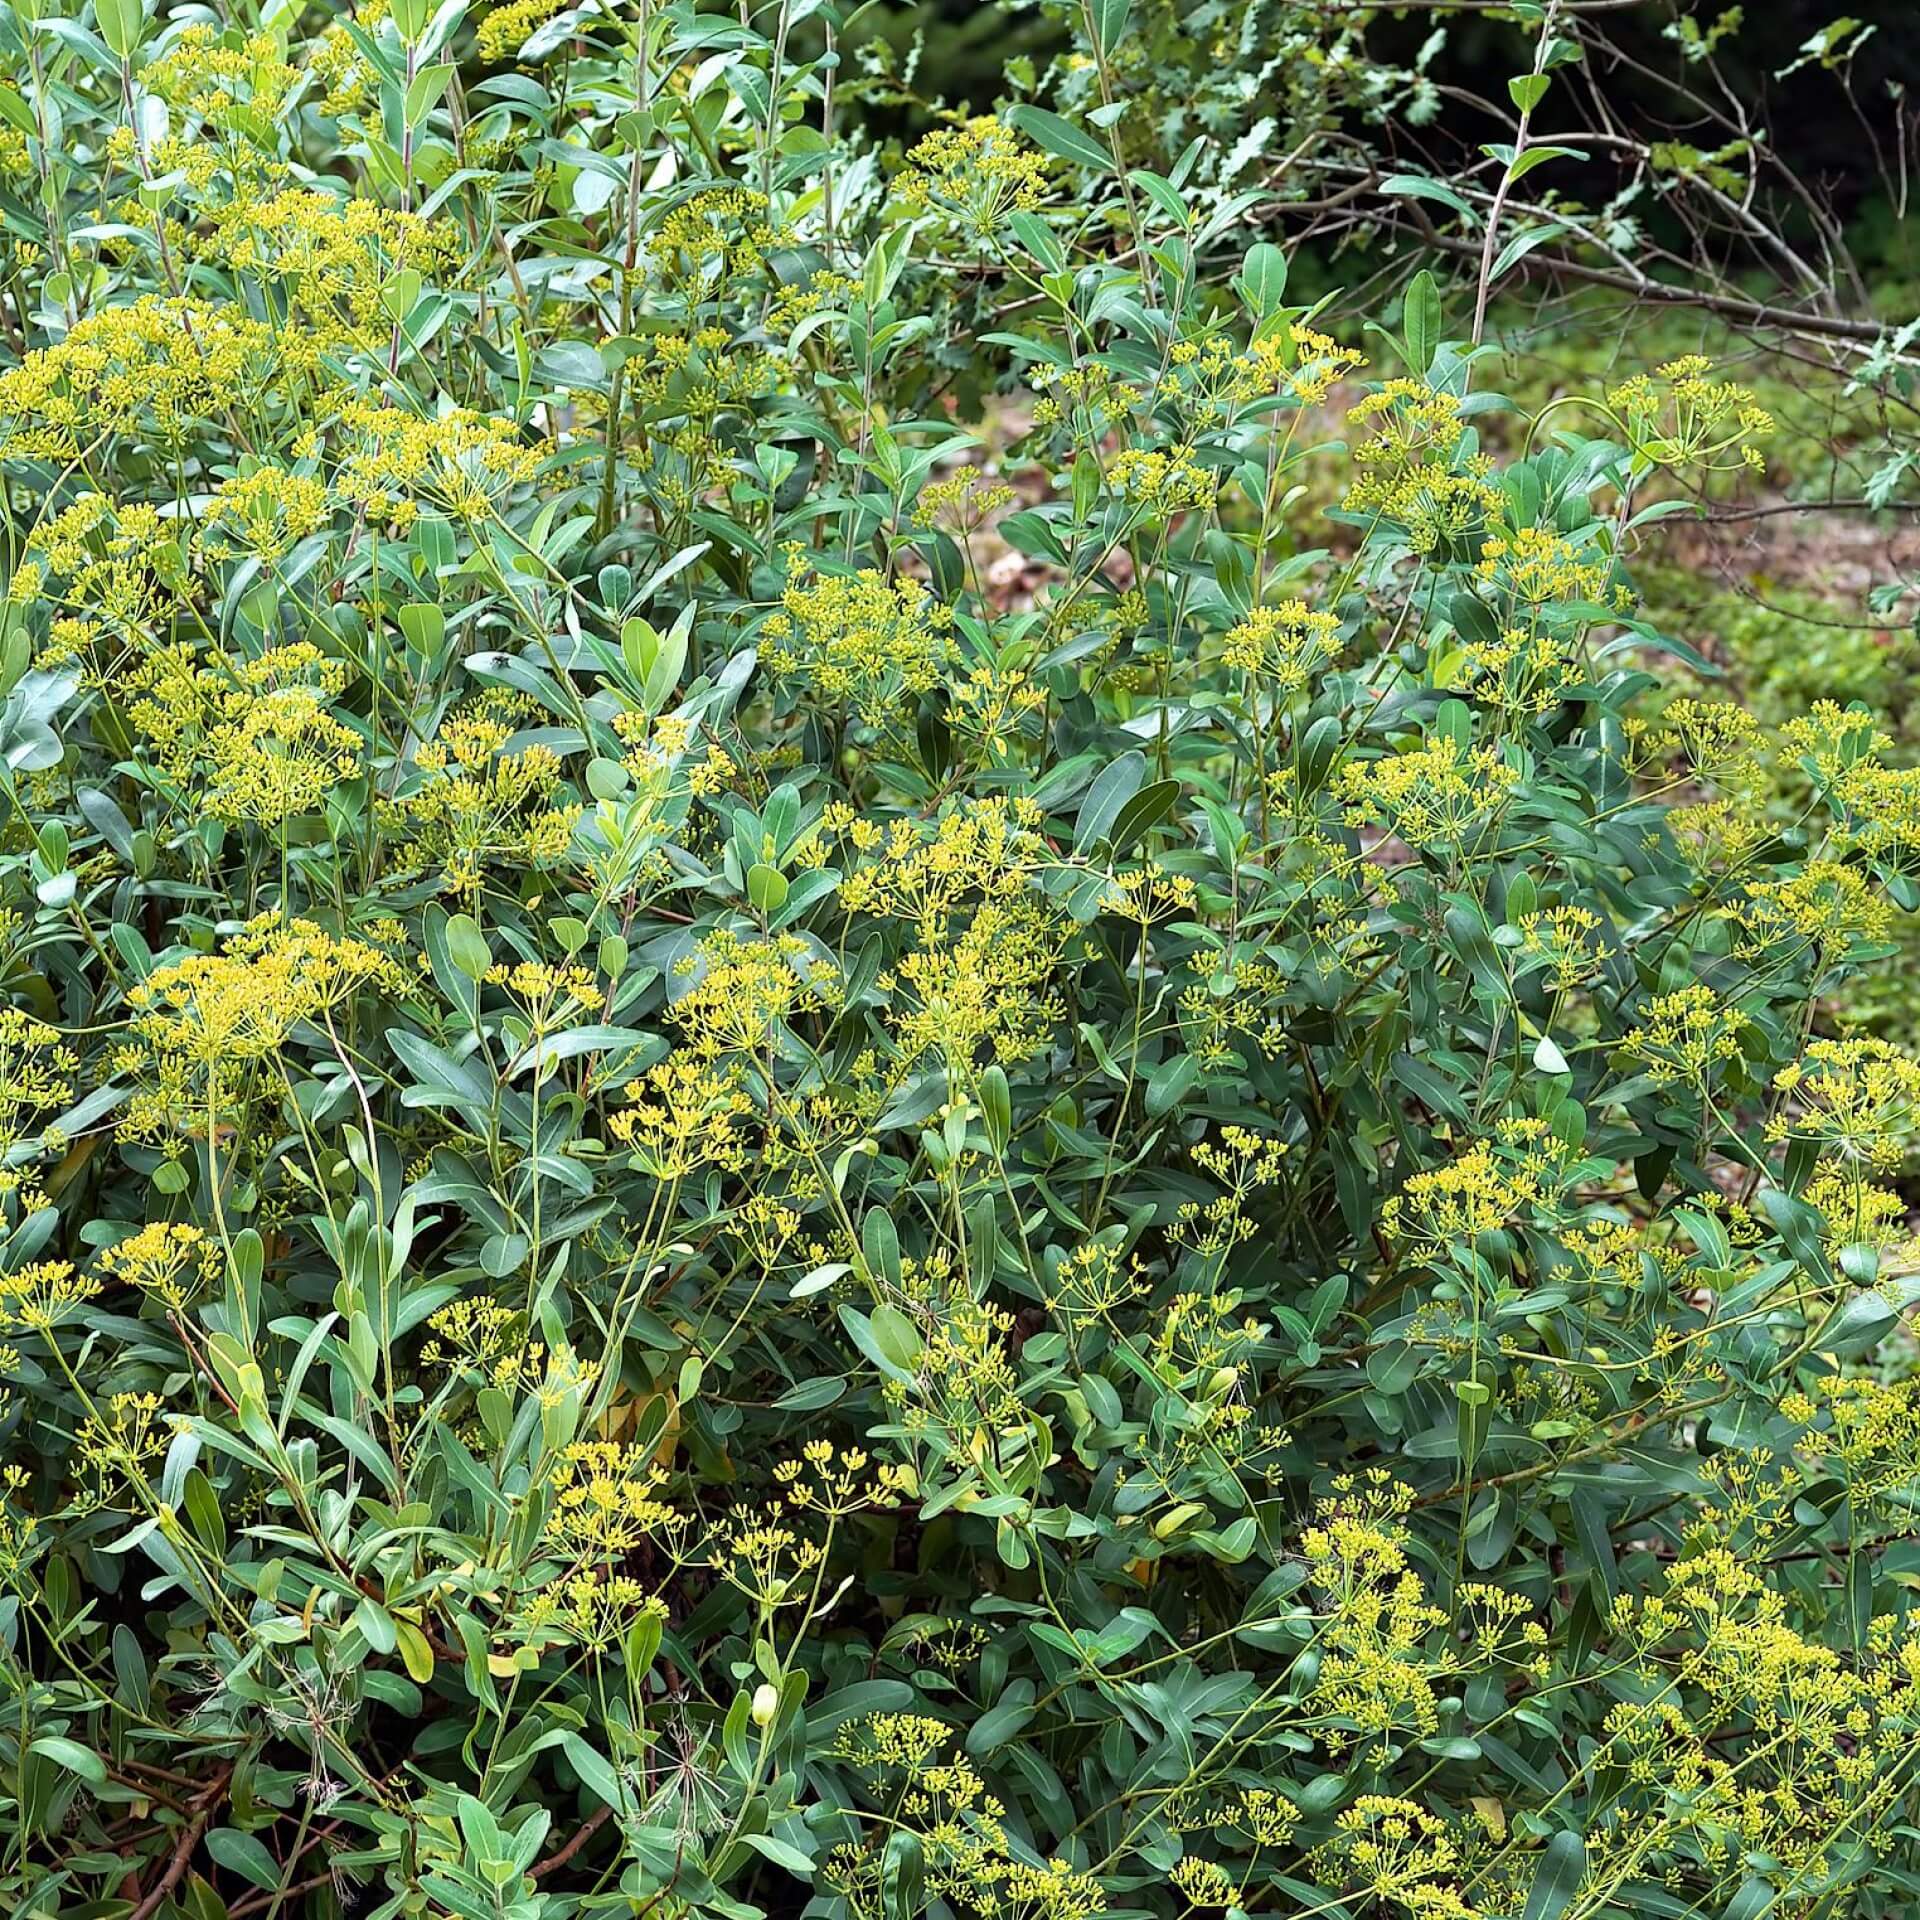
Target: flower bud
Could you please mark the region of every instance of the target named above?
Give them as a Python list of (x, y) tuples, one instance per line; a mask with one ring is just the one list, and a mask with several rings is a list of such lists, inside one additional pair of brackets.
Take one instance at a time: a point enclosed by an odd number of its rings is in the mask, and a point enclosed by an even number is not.
[(764, 1728), (770, 1725), (778, 1712), (780, 1700), (778, 1689), (770, 1683), (764, 1682), (755, 1689), (750, 1710), (752, 1720), (757, 1726)]

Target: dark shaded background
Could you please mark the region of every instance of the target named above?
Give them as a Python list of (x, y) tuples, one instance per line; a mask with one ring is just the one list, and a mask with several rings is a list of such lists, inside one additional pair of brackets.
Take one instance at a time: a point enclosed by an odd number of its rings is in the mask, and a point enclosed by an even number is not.
[[(1796, 173), (1847, 221), (1854, 253), (1863, 266), (1882, 265), (1903, 277), (1920, 265), (1920, 251), (1897, 217), (1900, 146), (1920, 110), (1920, 0), (1746, 0), (1742, 25), (1715, 48), (1714, 65)], [(1041, 62), (1067, 45), (1057, 21), (1032, 6), (1005, 7), (974, 0), (920, 0), (874, 7), (862, 15), (854, 37), (887, 39), (902, 57), (918, 40), (921, 50), (915, 85), (919, 94), (985, 109), (1001, 91), (1005, 62), (1020, 53)], [(1655, 76), (1683, 72), (1679, 50), (1662, 32), (1678, 14), (1689, 13), (1704, 31), (1723, 12), (1722, 0), (1649, 0), (1594, 18), (1626, 58), (1596, 75), (1609, 99), (1619, 101), (1645, 133), (1714, 146), (1683, 102)], [(1447, 46), (1431, 69), (1436, 78), (1505, 99), (1505, 79), (1530, 59), (1531, 43), (1510, 23), (1449, 12)], [(1782, 79), (1808, 40), (1843, 14), (1875, 27), (1842, 74), (1811, 63)], [(1437, 15), (1416, 3), (1400, 17), (1380, 13), (1369, 26), (1369, 45), (1385, 60), (1408, 61), (1433, 29)], [(1469, 148), (1498, 134), (1450, 105), (1447, 131)], [(925, 117), (908, 105), (900, 109), (901, 134), (917, 133)], [(1589, 184), (1602, 195), (1607, 183), (1598, 176)], [(1687, 77), (1710, 85), (1698, 66)]]

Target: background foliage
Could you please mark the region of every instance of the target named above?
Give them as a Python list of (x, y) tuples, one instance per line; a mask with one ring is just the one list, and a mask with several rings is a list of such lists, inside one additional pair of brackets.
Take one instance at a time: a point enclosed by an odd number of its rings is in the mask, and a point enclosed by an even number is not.
[[(1900, 282), (1907, 104), (1880, 86), (1873, 22), (1812, 22), (1785, 63), (1861, 115), (1860, 170), (1836, 190), (1761, 135), (1759, 55), (1733, 15), (1596, 0), (1494, 7), (1055, 5), (966, 21), (984, 79), (830, 4), (165, 9), (18, 0), (0, 22), (0, 466), (8, 589), (1, 609), (0, 1884), (9, 1912), (62, 1920), (380, 1916), (1067, 1920), (1212, 1912), (1505, 1920), (1901, 1915), (1919, 1894), (1918, 1388), (1903, 1330), (1920, 1271), (1902, 1173), (1920, 1118), (1910, 1006), (1886, 984), (1920, 897), (1920, 774), (1907, 761), (1911, 359)], [(1850, 555), (1846, 579), (1762, 570), (1771, 527)]]

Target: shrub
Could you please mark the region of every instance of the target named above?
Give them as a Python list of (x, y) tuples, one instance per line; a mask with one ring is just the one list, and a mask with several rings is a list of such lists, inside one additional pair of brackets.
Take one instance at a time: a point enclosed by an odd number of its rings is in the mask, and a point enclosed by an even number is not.
[[(5, 604), (4, 1437), (0, 1628), (8, 1911), (47, 1916), (962, 1916), (1054, 1920), (1220, 1908), (1358, 1916), (1882, 1915), (1910, 1910), (1920, 1639), (1910, 1618), (1917, 1393), (1876, 1362), (1917, 1266), (1891, 1176), (1920, 1121), (1920, 1063), (1816, 1017), (1887, 944), (1920, 862), (1920, 792), (1862, 711), (1819, 702), (1772, 730), (1711, 692), (1664, 699), (1650, 667), (1690, 648), (1637, 613), (1629, 567), (1657, 477), (1748, 468), (1769, 425), (1749, 396), (1689, 359), (1502, 427), (1428, 276), (1365, 336), (1289, 302), (1282, 251), (1228, 242), (1245, 207), (1112, 162), (1101, 112), (946, 124), (891, 173), (835, 123), (837, 57), (692, 8), (369, 10), (307, 34), (143, 21), (131, 0), (99, 0), (92, 25), (16, 11), (6, 139), (18, 347), (0, 377), (11, 583)], [(943, 402), (957, 368), (1007, 389), (997, 461)], [(1305, 512), (1332, 430), (1348, 445), (1332, 510)], [(1793, 819), (1769, 813), (1781, 753), (1806, 783)]]

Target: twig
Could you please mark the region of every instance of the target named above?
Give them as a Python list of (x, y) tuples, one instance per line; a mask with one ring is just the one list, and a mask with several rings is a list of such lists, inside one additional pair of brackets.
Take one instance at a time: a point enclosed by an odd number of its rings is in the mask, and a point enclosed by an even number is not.
[(566, 1865), (607, 1821), (613, 1809), (604, 1802), (561, 1847), (545, 1858), (535, 1863), (530, 1872), (537, 1878)]
[(335, 1877), (331, 1868), (280, 1890), (270, 1892), (263, 1890), (241, 1901), (228, 1910), (229, 1920), (248, 1920), (248, 1916), (265, 1911), (282, 1901), (290, 1900), (299, 1895), (333, 1884)]
[[(1524, 275), (1553, 274), (1604, 286), (1652, 303), (1685, 306), (1717, 312), (1755, 325), (1866, 342), (1879, 342), (1890, 330), (1880, 323), (1783, 308), (1740, 297), (1696, 291), (1593, 266), (1536, 249), (1508, 269)], [(1422, 236), (1423, 243), (1447, 252), (1474, 258), (1482, 247), (1432, 230)]]
[(197, 1800), (197, 1810), (182, 1832), (167, 1866), (155, 1886), (128, 1916), (126, 1920), (151, 1920), (183, 1876), (190, 1860), (214, 1812), (225, 1796), (232, 1771), (229, 1767)]
[[(1527, 150), (1535, 99), (1529, 98), (1520, 111), (1513, 147), (1486, 218), (1477, 284), (1471, 340), (1476, 348), (1482, 341), (1501, 216), (1521, 161)], [(1551, 0), (1540, 24), (1535, 57), (1529, 78), (1541, 82), (1546, 78), (1546, 61), (1554, 43), (1554, 24), (1560, 0)]]
[(1707, 524), (1721, 524), (1783, 516), (1835, 512), (1882, 512), (1912, 515), (1920, 512), (1920, 503), (1891, 501), (1877, 502), (1861, 497), (1829, 498), (1758, 505), (1707, 509), (1702, 516)]

